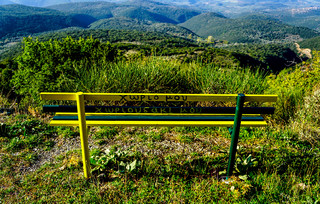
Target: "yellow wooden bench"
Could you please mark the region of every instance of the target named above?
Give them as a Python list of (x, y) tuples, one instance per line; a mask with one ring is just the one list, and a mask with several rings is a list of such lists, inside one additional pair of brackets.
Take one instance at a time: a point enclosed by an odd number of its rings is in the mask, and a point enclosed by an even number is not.
[[(228, 127), (232, 127), (231, 134), (231, 141), (228, 166), (227, 171), (227, 177), (231, 176), (235, 160), (236, 151), (239, 135), (240, 126), (245, 127), (262, 127), (268, 125), (262, 116), (264, 114), (274, 114), (274, 107), (244, 107), (244, 102), (256, 102), (260, 103), (269, 102), (275, 102), (277, 99), (277, 95), (212, 94), (172, 94), (150, 93), (146, 94), (142, 93), (84, 93), (80, 92), (76, 93), (54, 93), (42, 92), (41, 96), (43, 100), (67, 100), (76, 101), (77, 106), (51, 105), (43, 105), (43, 112), (55, 112), (56, 114), (51, 121), (49, 125), (56, 126), (79, 126), (81, 142), (83, 165), (85, 179), (90, 177), (90, 165), (88, 143), (87, 128), (90, 126), (199, 126), (210, 127), (215, 126)], [(114, 101), (122, 104), (129, 103), (153, 103), (157, 102), (162, 104), (178, 102), (178, 106), (86, 106), (84, 101)], [(187, 104), (193, 102), (236, 102), (236, 107), (211, 107), (187, 106)]]

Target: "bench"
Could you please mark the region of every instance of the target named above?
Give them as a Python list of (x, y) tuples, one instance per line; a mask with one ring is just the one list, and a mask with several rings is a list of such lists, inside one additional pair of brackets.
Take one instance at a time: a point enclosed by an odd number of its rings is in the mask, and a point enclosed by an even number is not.
[[(197, 126), (210, 127), (214, 126), (221, 127), (228, 127), (231, 135), (231, 141), (227, 172), (227, 178), (231, 176), (233, 171), (235, 160), (236, 150), (239, 136), (240, 126), (245, 127), (259, 127), (268, 126), (262, 115), (267, 114), (274, 114), (275, 107), (244, 107), (244, 102), (253, 102), (256, 104), (267, 102), (275, 102), (277, 99), (277, 95), (229, 94), (188, 94), (122, 93), (55, 93), (43, 92), (40, 97), (44, 100), (67, 100), (76, 101), (76, 105), (43, 105), (43, 112), (56, 112), (55, 116), (51, 120), (50, 125), (55, 126), (79, 126), (84, 174), (85, 179), (91, 176), (88, 142), (88, 134), (87, 130), (89, 126)], [(236, 107), (203, 107), (198, 104), (204, 102), (209, 103), (216, 102), (231, 102), (236, 103)], [(111, 106), (93, 106), (85, 105), (85, 101), (107, 101), (119, 104)], [(178, 104), (169, 106), (151, 106), (148, 104)], [(142, 104), (144, 103), (149, 106), (130, 106), (122, 104)], [(191, 103), (198, 105), (188, 106)]]

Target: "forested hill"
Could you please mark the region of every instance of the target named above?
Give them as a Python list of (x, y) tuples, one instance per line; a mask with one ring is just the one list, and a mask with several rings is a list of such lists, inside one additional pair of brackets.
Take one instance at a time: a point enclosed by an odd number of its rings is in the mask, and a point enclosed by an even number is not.
[[(27, 35), (31, 33), (35, 33), (42, 32), (50, 30), (56, 30), (68, 27), (75, 26), (85, 27), (88, 22), (84, 21), (81, 21), (77, 15), (67, 15), (62, 12), (50, 9), (43, 8), (31, 7), (20, 5), (7, 5), (5, 6), (0, 6), (0, 38), (7, 35)], [(86, 16), (86, 19), (90, 19), (92, 17)]]
[(141, 21), (136, 19), (121, 17), (112, 17), (114, 18), (102, 19), (97, 21), (93, 23), (89, 26), (89, 28), (94, 29), (107, 29), (128, 30), (149, 31), (154, 32), (170, 34), (170, 35), (182, 37), (186, 38), (195, 39), (199, 36), (197, 35), (188, 29), (185, 28), (177, 25), (166, 23), (153, 23), (149, 21)]
[(306, 7), (308, 8), (291, 9), (287, 9), (280, 12), (274, 11), (270, 11), (265, 14), (271, 15), (282, 21), (287, 23), (291, 25), (308, 27), (309, 28), (314, 29), (320, 31), (320, 7)]
[(299, 43), (302, 48), (308, 48), (312, 50), (320, 50), (320, 36), (318, 36), (318, 37), (307, 39), (300, 42)]
[(274, 20), (269, 17), (257, 16), (258, 15), (249, 16), (233, 19), (222, 16), (217, 14), (211, 13), (205, 13), (194, 17), (184, 23), (180, 24), (180, 25), (189, 29), (199, 35), (204, 37), (211, 36), (218, 39), (226, 40), (230, 42), (255, 43), (278, 42), (288, 42), (308, 38), (319, 36), (318, 32), (308, 28), (302, 27), (295, 27), (290, 25), (284, 24), (277, 20)]
[(195, 42), (191, 40), (178, 37), (162, 33), (154, 32), (147, 32), (132, 30), (125, 30), (103, 29), (88, 29), (72, 28), (67, 29), (62, 29), (62, 30), (43, 33), (35, 36), (37, 38), (41, 41), (47, 41), (51, 39), (54, 40), (60, 40), (69, 36), (70, 36), (76, 39), (81, 38), (93, 37), (94, 39), (98, 39), (104, 42), (119, 43), (124, 42), (129, 44), (150, 45), (162, 46), (171, 47), (198, 47), (199, 45)]
[(48, 7), (48, 8), (70, 13), (73, 14), (84, 14), (89, 15), (97, 19), (101, 19), (113, 17), (123, 17), (136, 18), (140, 20), (149, 20), (157, 22), (176, 23), (181, 23), (195, 16), (200, 14), (200, 12), (195, 10), (187, 9), (182, 7), (167, 5), (169, 4), (163, 4), (151, 1), (132, 1), (121, 4), (106, 2), (85, 2), (64, 4), (56, 5)]

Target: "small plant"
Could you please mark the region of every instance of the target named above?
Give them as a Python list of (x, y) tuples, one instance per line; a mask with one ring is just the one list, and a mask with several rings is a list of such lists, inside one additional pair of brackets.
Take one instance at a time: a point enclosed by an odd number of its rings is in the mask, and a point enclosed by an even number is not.
[(8, 127), (6, 127), (6, 132), (5, 137), (8, 138), (8, 142), (5, 147), (9, 150), (14, 151), (18, 151), (22, 149), (27, 149), (25, 148), (31, 149), (39, 146), (40, 145), (44, 145), (48, 149), (49, 149), (54, 146), (54, 142), (47, 140), (54, 135), (54, 128), (50, 127), (47, 125), (38, 120), (30, 119), (28, 119), (21, 122), (19, 121), (12, 125)]
[(111, 139), (116, 136), (119, 132), (119, 130), (117, 128), (113, 127), (99, 127), (99, 128), (95, 133), (92, 138), (95, 139)]
[(251, 153), (249, 156), (243, 159), (241, 159), (238, 157), (235, 164), (235, 169), (239, 175), (239, 178), (243, 180), (247, 180), (249, 175), (250, 178), (252, 176), (252, 172), (250, 172), (250, 168), (257, 166), (258, 163), (254, 157), (253, 159)]
[(141, 167), (141, 162), (139, 158), (136, 158), (134, 154), (127, 152), (129, 151), (113, 150), (108, 149), (101, 153), (97, 152), (91, 156), (90, 161), (93, 166), (95, 166), (92, 170), (92, 172), (104, 172), (112, 170), (116, 171), (118, 173), (132, 173), (137, 172), (137, 171), (140, 165)]

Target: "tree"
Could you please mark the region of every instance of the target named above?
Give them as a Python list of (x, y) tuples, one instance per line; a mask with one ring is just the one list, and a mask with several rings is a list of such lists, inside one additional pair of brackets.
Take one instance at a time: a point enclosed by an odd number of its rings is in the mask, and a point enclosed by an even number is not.
[(207, 41), (207, 43), (213, 43), (214, 41), (214, 40), (213, 36), (208, 36)]

